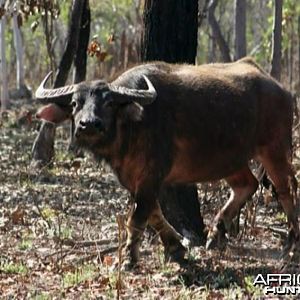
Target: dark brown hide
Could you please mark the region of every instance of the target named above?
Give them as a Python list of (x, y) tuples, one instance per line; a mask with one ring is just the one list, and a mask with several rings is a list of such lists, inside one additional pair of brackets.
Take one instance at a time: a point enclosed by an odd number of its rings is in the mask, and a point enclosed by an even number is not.
[[(263, 146), (269, 145), (271, 141), (276, 142), (280, 136), (285, 147), (289, 148), (291, 144), (290, 134), (292, 123), (292, 113), (293, 109), (289, 94), (276, 82), (263, 72), (249, 58), (230, 64), (214, 64), (198, 66), (180, 65), (172, 65), (161, 63), (155, 63), (136, 67), (128, 71), (118, 78), (113, 84), (136, 88), (144, 88), (143, 84), (137, 87), (141, 74), (146, 74), (154, 85), (158, 95), (157, 99), (152, 105), (144, 107), (144, 116), (140, 122), (130, 122), (123, 126), (121, 118), (118, 129), (119, 137), (112, 146), (117, 152), (108, 157), (117, 170), (123, 184), (134, 193), (138, 184), (138, 180), (128, 180), (133, 177), (142, 178), (141, 169), (147, 178), (150, 168), (159, 169), (162, 182), (169, 184), (205, 181), (220, 179), (228, 176), (245, 165), (250, 158), (257, 157)], [(93, 149), (101, 154), (103, 149)]]

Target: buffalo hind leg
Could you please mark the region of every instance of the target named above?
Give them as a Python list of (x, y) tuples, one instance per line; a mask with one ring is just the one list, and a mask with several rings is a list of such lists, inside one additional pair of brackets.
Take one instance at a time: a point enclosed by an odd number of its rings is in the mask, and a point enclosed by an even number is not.
[(223, 248), (225, 244), (226, 240), (225, 235), (226, 232), (230, 233), (233, 228), (233, 219), (239, 214), (240, 210), (244, 205), (248, 199), (250, 199), (256, 191), (258, 186), (258, 182), (252, 173), (248, 166), (246, 166), (240, 170), (232, 175), (226, 178), (227, 183), (229, 184), (232, 190), (231, 194), (229, 199), (214, 219), (213, 226), (210, 231), (208, 235), (206, 246), (207, 249), (211, 249), (215, 247)]
[(164, 217), (159, 204), (156, 200), (156, 205), (149, 219), (149, 225), (153, 227), (158, 233), (163, 243), (165, 252), (165, 257), (166, 261), (174, 261), (179, 263), (183, 262), (186, 250), (183, 246), (180, 241), (181, 239), (181, 235), (177, 233), (175, 229), (170, 225)]
[(277, 151), (276, 152), (268, 150), (263, 152), (260, 156), (261, 161), (268, 173), (276, 189), (277, 195), (278, 193), (278, 198), (287, 216), (287, 218), (289, 229), (288, 239), (287, 240), (286, 245), (283, 250), (283, 257), (286, 257), (289, 253), (295, 246), (299, 246), (299, 234), (298, 213), (296, 205), (296, 199), (297, 181), (294, 175), (294, 172), (290, 163), (288, 157), (285, 153), (277, 153), (280, 148), (276, 147)]

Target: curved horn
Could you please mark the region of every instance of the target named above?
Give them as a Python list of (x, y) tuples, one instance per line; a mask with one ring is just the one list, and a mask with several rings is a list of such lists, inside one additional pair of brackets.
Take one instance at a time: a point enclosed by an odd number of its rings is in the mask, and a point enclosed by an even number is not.
[(59, 100), (59, 98), (69, 95), (73, 95), (76, 86), (78, 85), (76, 84), (70, 85), (58, 88), (50, 89), (45, 88), (45, 86), (48, 80), (52, 74), (52, 71), (47, 74), (47, 75), (41, 83), (37, 90), (36, 89), (35, 97), (38, 99), (43, 100), (43, 99), (47, 100), (51, 102), (51, 99), (54, 103), (54, 100)]
[(156, 99), (157, 95), (157, 93), (153, 85), (149, 79), (144, 75), (143, 76), (143, 77), (148, 87), (148, 89), (146, 90), (132, 89), (124, 87), (110, 85), (110, 88), (114, 95), (114, 98), (117, 102), (122, 103), (127, 103), (133, 101), (137, 102), (141, 105), (146, 105), (150, 104)]

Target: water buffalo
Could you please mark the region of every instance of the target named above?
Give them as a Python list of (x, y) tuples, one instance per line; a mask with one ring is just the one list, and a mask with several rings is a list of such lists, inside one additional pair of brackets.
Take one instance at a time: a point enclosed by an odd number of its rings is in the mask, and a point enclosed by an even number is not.
[(255, 159), (264, 166), (276, 188), (277, 194), (288, 219), (289, 233), (285, 254), (299, 241), (299, 229), (295, 203), (296, 180), (291, 164), (293, 109), (293, 102), (290, 94), (275, 80), (266, 73), (249, 57), (233, 63), (195, 66), (156, 62), (140, 65), (130, 69), (110, 83), (101, 80), (55, 89), (46, 89), (45, 84), (49, 76), (40, 84), (35, 97), (49, 104), (39, 112), (38, 116), (49, 121), (59, 123), (73, 115), (75, 123), (75, 139), (79, 145), (92, 152), (95, 156), (108, 162), (114, 171), (122, 185), (128, 189), (134, 198), (135, 204), (132, 208), (127, 222), (128, 234), (126, 249), (129, 264), (133, 266), (138, 260), (139, 246), (144, 229), (148, 223), (158, 231), (167, 253), (171, 259), (179, 260), (183, 258), (185, 249), (180, 242), (180, 237), (164, 218), (157, 200), (161, 187), (166, 185), (191, 183), (225, 179), (232, 189), (229, 200), (216, 216), (208, 237), (208, 246), (223, 237), (230, 228), (232, 220), (245, 203), (256, 191), (258, 183), (248, 166), (249, 159)]

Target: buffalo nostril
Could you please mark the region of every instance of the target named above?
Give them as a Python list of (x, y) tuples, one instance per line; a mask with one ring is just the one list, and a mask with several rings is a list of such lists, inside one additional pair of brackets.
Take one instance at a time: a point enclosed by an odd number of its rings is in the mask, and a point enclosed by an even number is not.
[(84, 131), (92, 133), (92, 131), (102, 131), (104, 130), (104, 126), (102, 120), (98, 118), (93, 118), (95, 119), (87, 120), (80, 120), (77, 127), (77, 131)]
[(85, 128), (87, 124), (88, 123), (82, 120), (81, 121), (80, 119), (79, 124), (82, 128)]

